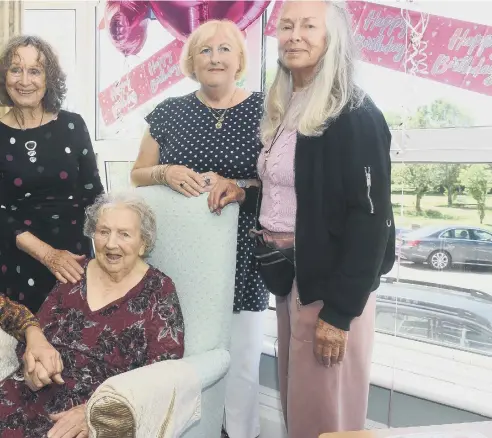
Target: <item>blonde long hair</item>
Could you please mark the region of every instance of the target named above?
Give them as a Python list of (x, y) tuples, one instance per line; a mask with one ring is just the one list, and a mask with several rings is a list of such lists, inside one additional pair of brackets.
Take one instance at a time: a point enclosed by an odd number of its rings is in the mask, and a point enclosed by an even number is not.
[(348, 103), (355, 106), (362, 102), (363, 92), (355, 85), (355, 63), (358, 58), (358, 49), (353, 33), (352, 20), (344, 2), (324, 0), (328, 3), (326, 17), (327, 39), (326, 43), (327, 47), (325, 54), (319, 62), (318, 70), (310, 84), (304, 90), (304, 95), (301, 101), (297, 103), (298, 108), (289, 108), (289, 104), (293, 91), (293, 85), (290, 71), (279, 62), (275, 78), (266, 98), (264, 115), (261, 124), (261, 139), (264, 144), (271, 140), (289, 110), (289, 129), (295, 129), (301, 134), (307, 136), (317, 136), (321, 135), (328, 122), (339, 116)]

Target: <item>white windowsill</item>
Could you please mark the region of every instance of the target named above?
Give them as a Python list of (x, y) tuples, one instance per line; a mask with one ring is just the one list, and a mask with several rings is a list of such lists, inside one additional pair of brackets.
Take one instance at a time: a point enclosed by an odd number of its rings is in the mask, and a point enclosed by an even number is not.
[[(406, 339), (380, 333), (376, 333), (370, 382), (374, 385), (488, 417), (492, 417), (492, 358), (467, 352)], [(267, 311), (263, 349), (264, 354), (276, 357), (276, 316), (274, 311)]]

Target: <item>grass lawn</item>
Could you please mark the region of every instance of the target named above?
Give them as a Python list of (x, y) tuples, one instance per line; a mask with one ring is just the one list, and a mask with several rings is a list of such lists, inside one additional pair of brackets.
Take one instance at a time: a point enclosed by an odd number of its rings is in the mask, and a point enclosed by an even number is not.
[[(392, 193), (392, 200), (396, 226), (412, 228), (413, 227), (438, 224), (457, 224), (479, 226), (492, 231), (492, 195), (488, 196), (486, 214), (482, 226), (480, 223), (475, 201), (471, 197), (465, 196), (461, 196), (453, 202), (458, 205), (451, 207), (447, 207), (447, 195), (425, 195), (421, 201), (422, 215), (417, 215), (415, 208), (416, 196), (410, 194)], [(402, 212), (401, 205), (403, 205), (403, 215)]]

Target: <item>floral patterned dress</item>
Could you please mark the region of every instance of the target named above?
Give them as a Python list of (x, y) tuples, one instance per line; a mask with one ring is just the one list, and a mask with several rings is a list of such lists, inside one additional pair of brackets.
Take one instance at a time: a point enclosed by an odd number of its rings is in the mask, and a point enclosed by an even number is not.
[(42, 306), (38, 316), (47, 338), (61, 354), (64, 365), (62, 376), (66, 384), (46, 386), (37, 392), (32, 392), (24, 382), (16, 380), (15, 376), (5, 381), (0, 388), (0, 438), (44, 438), (53, 424), (48, 415), (64, 411), (88, 401), (95, 389), (109, 377), (159, 361), (182, 358), (184, 350), (184, 323), (178, 299), (172, 280), (151, 266), (140, 282), (123, 297), (96, 311), (91, 311), (87, 302), (86, 275), (75, 285), (58, 283)]

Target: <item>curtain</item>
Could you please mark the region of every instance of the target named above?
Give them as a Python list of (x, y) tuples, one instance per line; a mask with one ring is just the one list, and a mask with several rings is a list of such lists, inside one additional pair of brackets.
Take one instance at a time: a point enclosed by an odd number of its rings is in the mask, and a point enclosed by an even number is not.
[[(23, 6), (21, 0), (0, 0), (0, 52), (9, 39), (13, 36), (21, 33), (22, 25), (22, 16)], [(0, 117), (4, 115), (8, 111), (7, 107), (0, 105)]]

